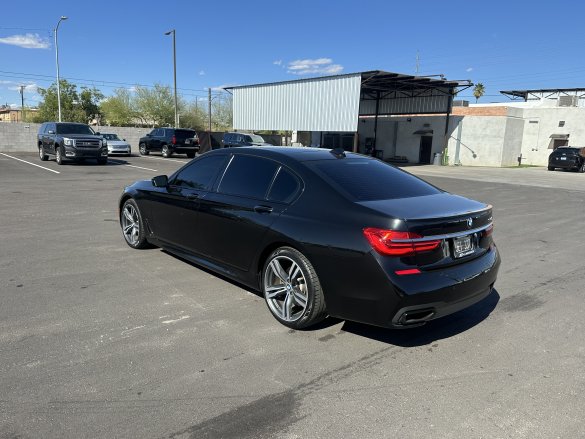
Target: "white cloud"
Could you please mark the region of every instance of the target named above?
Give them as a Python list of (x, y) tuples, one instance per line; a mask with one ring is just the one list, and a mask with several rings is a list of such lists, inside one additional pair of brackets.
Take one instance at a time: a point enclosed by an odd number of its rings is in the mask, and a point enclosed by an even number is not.
[(343, 71), (343, 66), (337, 64), (333, 64), (333, 60), (329, 58), (319, 58), (317, 59), (308, 59), (296, 60), (288, 63), (287, 72), (292, 74), (299, 75), (322, 74), (331, 74), (329, 75), (337, 74)]
[(469, 72), (473, 71), (473, 67), (468, 67), (466, 70), (466, 72)]
[(128, 87), (127, 90), (132, 93), (135, 93), (136, 91), (136, 86), (130, 86), (132, 87)]
[(50, 43), (46, 38), (42, 38), (37, 34), (28, 33), (24, 35), (16, 35), (0, 38), (0, 44), (5, 44), (17, 46), (22, 48), (33, 49), (46, 49), (50, 48)]
[(276, 60), (274, 61), (273, 62), (274, 65), (282, 66), (283, 61), (281, 60)]
[(13, 84), (14, 82), (15, 81), (5, 80), (0, 80), (0, 84)]
[[(21, 84), (26, 86), (25, 87), (24, 91), (30, 93), (36, 93), (39, 86), (35, 83), (29, 83), (27, 84)], [(14, 86), (8, 87), (9, 90), (18, 91), (20, 91), (20, 85), (18, 85)]]
[(200, 70), (202, 71), (199, 71), (199, 75), (202, 76), (204, 76), (206, 74), (204, 70)]

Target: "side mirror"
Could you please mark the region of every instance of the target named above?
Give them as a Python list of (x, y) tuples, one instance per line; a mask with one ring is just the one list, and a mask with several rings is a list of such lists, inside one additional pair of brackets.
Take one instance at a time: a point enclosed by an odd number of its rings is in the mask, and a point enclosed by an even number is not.
[(125, 137), (124, 139), (121, 140), (126, 141)]
[(95, 135), (99, 136), (100, 134), (100, 132), (96, 132)]
[(151, 134), (149, 133), (145, 135), (147, 136), (145, 137), (151, 137)]
[(161, 175), (152, 178), (151, 181), (154, 187), (166, 187), (168, 184), (168, 177), (165, 175)]

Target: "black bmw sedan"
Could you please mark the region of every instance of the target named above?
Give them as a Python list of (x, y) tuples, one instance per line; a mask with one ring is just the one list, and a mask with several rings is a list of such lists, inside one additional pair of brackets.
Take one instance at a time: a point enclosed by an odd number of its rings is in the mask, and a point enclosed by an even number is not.
[(244, 147), (209, 152), (190, 162), (170, 176), (159, 176), (147, 181), (139, 181), (125, 188), (119, 202), (120, 220), (124, 237), (129, 246), (137, 249), (155, 245), (194, 263), (262, 292), (270, 312), (282, 324), (295, 329), (307, 327), (329, 316), (387, 327), (405, 327), (416, 326), (468, 307), (490, 294), (496, 280), (500, 258), (492, 238), (493, 224), (491, 206), (443, 191), (408, 173), (371, 157), (335, 150), (281, 147)]

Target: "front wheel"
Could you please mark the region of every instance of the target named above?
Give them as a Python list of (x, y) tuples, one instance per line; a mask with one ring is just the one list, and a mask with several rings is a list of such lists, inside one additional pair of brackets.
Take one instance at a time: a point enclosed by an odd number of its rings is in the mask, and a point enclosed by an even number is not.
[(294, 329), (301, 329), (313, 325), (326, 317), (326, 310), (324, 297), (318, 277), (311, 263), (302, 253), (290, 247), (281, 247), (274, 251), (267, 260), (264, 266), (262, 280), (263, 293), (270, 312), (281, 324)]
[(145, 143), (141, 143), (139, 146), (139, 151), (140, 155), (149, 155), (149, 151), (147, 150), (146, 145)]
[(166, 158), (167, 158), (171, 157), (172, 153), (172, 152), (168, 146), (169, 145), (163, 145), (162, 150), (162, 156)]
[(56, 162), (58, 165), (62, 165), (64, 162), (63, 156), (62, 153), (62, 148), (59, 146), (57, 146), (56, 149)]
[(133, 199), (128, 199), (124, 204), (121, 212), (121, 216), (120, 220), (124, 237), (127, 244), (134, 249), (142, 249), (148, 247), (148, 243), (146, 237), (146, 232), (143, 219), (137, 204)]

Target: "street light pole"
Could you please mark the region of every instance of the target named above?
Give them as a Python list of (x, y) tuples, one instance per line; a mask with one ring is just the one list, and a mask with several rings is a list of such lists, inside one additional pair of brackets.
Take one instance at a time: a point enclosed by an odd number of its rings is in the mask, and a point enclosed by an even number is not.
[(65, 16), (61, 16), (54, 31), (54, 35), (56, 55), (57, 82), (57, 87), (58, 109), (58, 121), (61, 122), (61, 109), (60, 88), (59, 62), (58, 43), (58, 37), (57, 37), (59, 25), (60, 25), (61, 21), (69, 19)]
[(178, 110), (177, 95), (176, 69), (176, 33), (174, 28), (173, 30), (166, 32), (165, 35), (173, 34), (173, 61), (174, 83), (174, 95), (175, 115), (175, 128), (179, 128)]

